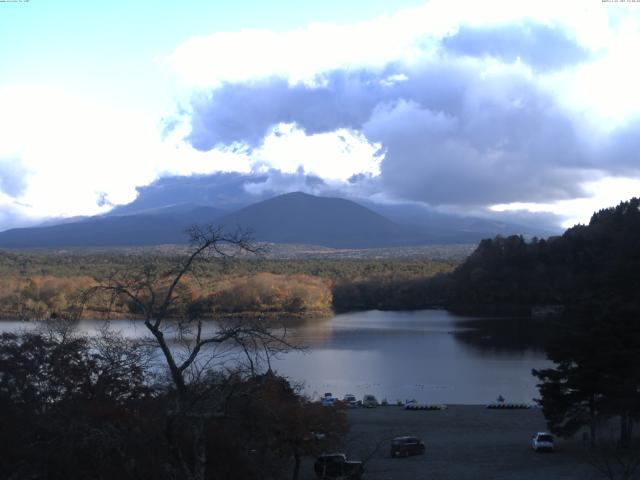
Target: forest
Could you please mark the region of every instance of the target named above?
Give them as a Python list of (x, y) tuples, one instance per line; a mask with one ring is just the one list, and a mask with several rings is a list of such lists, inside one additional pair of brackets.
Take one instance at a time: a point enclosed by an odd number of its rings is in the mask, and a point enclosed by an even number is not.
[(512, 311), (528, 314), (535, 305), (558, 305), (551, 334), (546, 346), (547, 357), (554, 363), (554, 367), (532, 371), (539, 380), (540, 403), (551, 432), (567, 437), (582, 431), (586, 433), (592, 448), (606, 451), (605, 425), (618, 424), (618, 437), (609, 456), (631, 475), (640, 465), (638, 437), (633, 435), (634, 424), (640, 419), (640, 292), (640, 199), (633, 198), (616, 206), (594, 212), (588, 225), (578, 225), (567, 230), (562, 236), (528, 241), (518, 236), (483, 240), (471, 256), (447, 276), (443, 291), (450, 307), (470, 311)]
[(640, 200), (634, 198), (615, 207), (604, 209), (594, 213), (588, 225), (577, 225), (569, 229), (561, 236), (527, 241), (522, 236), (499, 237), (483, 240), (469, 258), (460, 265), (449, 275), (445, 295), (449, 306), (482, 310), (483, 307), (499, 305), (528, 308), (532, 305), (570, 305), (590, 301), (621, 304), (629, 303), (636, 304), (640, 278), (637, 274), (640, 264), (640, 214), (638, 207)]
[[(313, 316), (326, 316), (332, 312), (376, 308), (388, 309), (421, 308), (424, 297), (425, 280), (443, 272), (450, 272), (460, 261), (456, 259), (389, 259), (378, 261), (370, 259), (269, 259), (257, 255), (238, 258), (221, 258), (199, 263), (197, 274), (188, 276), (184, 283), (192, 299), (201, 303), (203, 315), (211, 316), (215, 314), (236, 315), (261, 313), (266, 315)], [(77, 307), (82, 292), (106, 280), (116, 273), (150, 264), (161, 270), (168, 270), (184, 256), (173, 252), (160, 253), (143, 251), (132, 252), (109, 251), (89, 252), (0, 252), (0, 316), (6, 319), (44, 319), (65, 315)], [(101, 313), (87, 304), (83, 315), (92, 317)], [(124, 304), (120, 313), (123, 318), (134, 313)]]

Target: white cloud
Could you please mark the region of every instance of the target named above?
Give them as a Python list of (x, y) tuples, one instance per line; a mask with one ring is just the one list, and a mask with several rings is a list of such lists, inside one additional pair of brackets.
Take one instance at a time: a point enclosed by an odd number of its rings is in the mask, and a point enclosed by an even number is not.
[(293, 31), (279, 32), (268, 30), (242, 30), (238, 32), (219, 32), (206, 36), (193, 37), (178, 46), (165, 60), (185, 83), (193, 87), (217, 87), (226, 82), (243, 82), (273, 76), (283, 76), (294, 82), (312, 80), (316, 74), (346, 67), (381, 68), (392, 62), (414, 63), (434, 56), (437, 52), (437, 41), (446, 35), (455, 32), (461, 25), (476, 26), (488, 26), (513, 23), (517, 25), (525, 19), (551, 25), (559, 25), (588, 48), (599, 49), (608, 46), (612, 36), (611, 17), (617, 8), (594, 4), (586, 6), (584, 0), (566, 0), (562, 2), (547, 0), (532, 2), (505, 0), (466, 1), (432, 0), (419, 7), (403, 9), (392, 15), (350, 25), (314, 24)]
[[(148, 184), (163, 173), (181, 174), (202, 173), (223, 170), (250, 171), (248, 157), (229, 148), (210, 152), (198, 152), (173, 135), (162, 143), (156, 120), (136, 111), (113, 107), (75, 96), (60, 90), (36, 86), (0, 87), (0, 132), (0, 158), (19, 158), (26, 172), (24, 190), (16, 197), (22, 206), (18, 209), (24, 214), (37, 218), (96, 214), (108, 210), (109, 205), (98, 206), (102, 191), (110, 203), (119, 204), (131, 201), (136, 197), (135, 186)], [(0, 204), (7, 206), (10, 200), (0, 198)]]
[(388, 62), (423, 57), (425, 50), (424, 33), (435, 26), (424, 7), (402, 11), (391, 17), (386, 17), (351, 25), (313, 24), (301, 29), (287, 32), (278, 32), (267, 30), (243, 30), (239, 32), (225, 32), (192, 38), (177, 47), (165, 60), (188, 85), (198, 87), (216, 87), (225, 82), (241, 82), (273, 76), (287, 77), (291, 82), (311, 81), (317, 73), (355, 65), (383, 68)]
[(631, 198), (640, 196), (640, 179), (605, 176), (598, 180), (584, 183), (585, 197), (549, 203), (521, 203), (517, 202), (492, 206), (491, 210), (497, 212), (526, 210), (533, 212), (553, 212), (564, 217), (563, 227), (567, 228), (579, 223), (588, 224), (591, 216), (597, 210), (616, 205)]
[(279, 124), (265, 139), (264, 143), (252, 156), (255, 160), (255, 167), (259, 168), (261, 164), (285, 173), (295, 173), (301, 168), (308, 174), (331, 180), (346, 180), (352, 176), (361, 173), (375, 175), (380, 174), (380, 164), (382, 157), (376, 154), (380, 148), (380, 144), (372, 144), (360, 133), (345, 129), (339, 129), (333, 132), (319, 134), (307, 135), (300, 129), (291, 124)]

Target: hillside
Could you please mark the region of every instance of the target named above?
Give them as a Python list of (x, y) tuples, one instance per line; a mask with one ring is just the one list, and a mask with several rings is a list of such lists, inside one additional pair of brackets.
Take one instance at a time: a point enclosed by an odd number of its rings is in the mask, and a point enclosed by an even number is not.
[(278, 243), (287, 243), (310, 244), (338, 248), (363, 248), (406, 245), (413, 243), (420, 243), (419, 239), (413, 237), (399, 225), (380, 215), (354, 202), (338, 198), (316, 197), (299, 192), (281, 195), (268, 200), (251, 205), (221, 218), (220, 223), (230, 228), (240, 226), (251, 229), (257, 240)]
[[(520, 233), (532, 235), (536, 229), (467, 217), (461, 217), (430, 212), (422, 208), (401, 205), (385, 206), (369, 204), (363, 205), (347, 199), (314, 196), (299, 192), (280, 195), (230, 212), (230, 206), (239, 200), (232, 191), (241, 189), (240, 178), (214, 179), (220, 182), (227, 182), (226, 187), (217, 192), (205, 193), (210, 189), (214, 190), (213, 179), (202, 177), (193, 180), (191, 197), (187, 193), (189, 185), (185, 182), (154, 185), (143, 191), (139, 199), (101, 216), (69, 219), (63, 223), (16, 229), (0, 232), (0, 247), (9, 248), (118, 247), (146, 246), (187, 243), (185, 229), (195, 224), (214, 224), (223, 226), (232, 231), (238, 228), (250, 230), (256, 241), (283, 244), (310, 245), (340, 249), (390, 248), (423, 245), (474, 243), (482, 239), (500, 234)], [(220, 202), (224, 209), (199, 203)], [(173, 195), (174, 190), (181, 195)]]
[(569, 229), (561, 236), (527, 242), (522, 237), (514, 236), (483, 240), (474, 252), (451, 276), (450, 303), (458, 305), (501, 305), (524, 306), (536, 304), (575, 304), (587, 300), (605, 302), (616, 301), (620, 304), (637, 302), (637, 293), (640, 288), (640, 277), (636, 274), (640, 269), (640, 224), (639, 199), (635, 198), (616, 206), (594, 213), (588, 225), (578, 225)]
[(132, 215), (116, 215), (93, 217), (68, 223), (31, 228), (15, 229), (0, 233), (0, 246), (8, 248), (58, 247), (138, 246), (186, 243), (185, 229), (194, 224), (216, 223), (232, 231), (238, 228), (250, 230), (256, 241), (280, 243), (307, 244), (338, 248), (358, 248), (400, 246), (420, 243), (419, 239), (388, 219), (362, 206), (344, 199), (317, 197), (300, 193), (290, 193), (254, 204), (227, 215), (215, 208), (183, 204), (147, 210), (143, 213)]
[(139, 246), (186, 243), (188, 239), (184, 231), (195, 223), (211, 222), (220, 216), (221, 211), (210, 207), (194, 207), (185, 212), (172, 210), (150, 214), (128, 215), (110, 217), (100, 216), (57, 225), (16, 229), (0, 232), (0, 246), (7, 248), (39, 248), (84, 247)]

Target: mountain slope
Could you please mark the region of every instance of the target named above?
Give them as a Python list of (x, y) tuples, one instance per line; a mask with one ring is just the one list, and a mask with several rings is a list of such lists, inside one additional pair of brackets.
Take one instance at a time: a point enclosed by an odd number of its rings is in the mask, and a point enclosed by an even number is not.
[(265, 242), (315, 245), (336, 248), (359, 248), (392, 247), (433, 244), (475, 243), (481, 239), (507, 233), (528, 233), (514, 225), (429, 212), (407, 205), (401, 206), (363, 205), (346, 199), (314, 196), (298, 192), (277, 196), (245, 207), (232, 213), (186, 201), (159, 205), (154, 201), (142, 202), (133, 209), (136, 213), (128, 213), (127, 207), (103, 216), (76, 219), (61, 224), (15, 229), (0, 233), (0, 248), (143, 246), (186, 243), (188, 239), (184, 232), (190, 225), (214, 223), (232, 230), (239, 228), (252, 230), (256, 240)]
[(492, 238), (498, 235), (507, 236), (515, 234), (530, 237), (536, 236), (544, 238), (561, 233), (560, 229), (544, 224), (536, 224), (526, 225), (483, 218), (448, 214), (429, 209), (413, 204), (378, 204), (365, 201), (360, 203), (366, 207), (415, 232), (425, 243), (436, 244), (467, 243), (476, 243), (485, 238)]
[(231, 214), (222, 216), (221, 211), (210, 207), (179, 205), (157, 209), (134, 215), (99, 216), (58, 225), (29, 228), (15, 229), (0, 233), (0, 246), (9, 248), (137, 246), (186, 243), (185, 229), (194, 224), (216, 223), (230, 230), (239, 228), (251, 230), (256, 241), (281, 243), (309, 244), (337, 248), (359, 248), (408, 245), (420, 243), (419, 239), (392, 221), (354, 202), (337, 198), (316, 197), (301, 193), (290, 193), (251, 205)]
[(359, 248), (407, 245), (420, 242), (401, 227), (388, 219), (354, 202), (338, 198), (317, 197), (298, 192), (282, 195), (251, 205), (219, 219), (219, 223), (229, 228), (241, 227), (250, 229), (257, 240), (278, 243), (299, 243), (319, 245), (336, 248)]
[(138, 246), (185, 243), (188, 239), (185, 230), (193, 224), (212, 222), (222, 214), (219, 210), (209, 207), (197, 207), (185, 212), (174, 212), (107, 217), (101, 216), (58, 225), (16, 229), (0, 232), (0, 246), (10, 248), (59, 247), (79, 247)]

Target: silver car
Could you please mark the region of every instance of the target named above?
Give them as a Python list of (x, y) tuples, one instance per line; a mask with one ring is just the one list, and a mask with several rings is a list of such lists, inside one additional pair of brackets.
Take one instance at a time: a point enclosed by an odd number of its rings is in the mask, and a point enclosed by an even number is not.
[(544, 451), (548, 451), (550, 452), (554, 450), (554, 437), (550, 433), (544, 432), (538, 432), (533, 436), (532, 443), (532, 449), (537, 452)]

